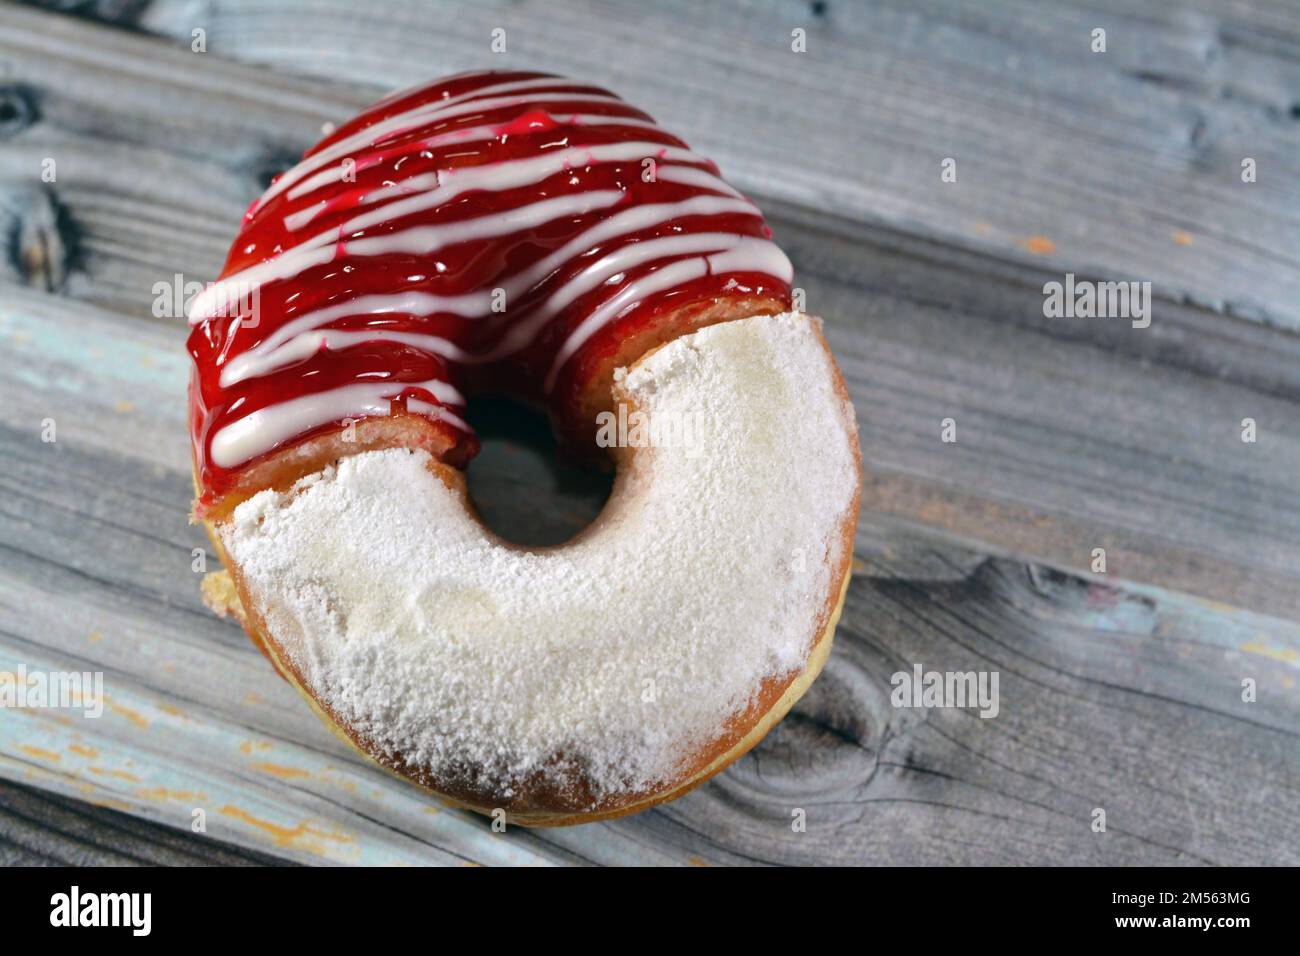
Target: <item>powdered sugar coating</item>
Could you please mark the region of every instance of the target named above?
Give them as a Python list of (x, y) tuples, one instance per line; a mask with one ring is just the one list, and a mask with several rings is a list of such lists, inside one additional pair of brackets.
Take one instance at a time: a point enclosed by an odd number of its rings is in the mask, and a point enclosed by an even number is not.
[(504, 544), (474, 520), (461, 494), (430, 474), (427, 454), (399, 449), (361, 453), (304, 480), (290, 493), (264, 491), (239, 506), (220, 534), (271, 634), (311, 691), (377, 751), (438, 778), (487, 787), (507, 800), (537, 775), (563, 789), (582, 779), (595, 798), (651, 790), (674, 779), (684, 759), (718, 737), (728, 717), (744, 709), (763, 680), (800, 670), (820, 633), (842, 551), (842, 527), (856, 490), (852, 413), (834, 389), (830, 361), (808, 316), (789, 314), (718, 324), (670, 343), (618, 376), (616, 391), (652, 419), (692, 418), (696, 428), (686, 445), (638, 449), (622, 467), (610, 501), (593, 527), (559, 548), (530, 551)]

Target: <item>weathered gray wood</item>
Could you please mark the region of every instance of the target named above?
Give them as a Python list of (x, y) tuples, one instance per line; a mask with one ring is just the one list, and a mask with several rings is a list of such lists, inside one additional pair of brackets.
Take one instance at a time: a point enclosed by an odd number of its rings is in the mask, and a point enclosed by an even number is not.
[[(1086, 572), (1094, 547), (1106, 548), (1109, 573), (1296, 618), (1300, 611), (1294, 576), (1300, 564), (1300, 510), (1294, 478), (1300, 471), (1300, 340), (1295, 335), (1160, 300), (1150, 330), (1134, 330), (1127, 322), (1045, 319), (1042, 314), (1041, 275), (974, 256), (955, 255), (929, 243), (850, 227), (836, 233), (825, 218), (773, 208), (778, 236), (790, 253), (812, 310), (828, 317), (827, 332), (859, 411), (866, 479), (864, 511), (888, 514), (994, 550)], [(1269, 432), (1254, 445), (1242, 442), (1242, 421), (1249, 416)], [(956, 421), (957, 442), (940, 441), (941, 421)]]
[[(978, 257), (951, 260), (946, 268), (889, 251), (887, 237), (845, 239), (777, 213), (773, 221), (798, 267), (812, 307), (830, 318), (829, 333), (860, 405), (869, 475), (867, 508), (943, 531), (987, 550), (1026, 554), (1063, 567), (1087, 568), (1093, 547), (1108, 548), (1111, 573), (1289, 615), (1300, 607), (1300, 518), (1289, 478), (1300, 467), (1296, 406), (1300, 395), (1296, 340), (1290, 335), (1166, 302), (1157, 302), (1157, 323), (1147, 331), (1042, 319), (1032, 275), (1011, 270), (998, 279)], [(168, 245), (164, 241), (132, 253), (143, 276), (170, 281)], [(1240, 422), (1248, 416), (1259, 422), (1260, 441), (1242, 444)], [(956, 445), (940, 442), (940, 422), (951, 416), (959, 425)]]
[[(963, 580), (943, 585), (855, 580), (829, 668), (792, 715), (767, 738), (757, 753), (680, 809), (689, 833), (715, 844), (742, 849), (747, 859), (792, 863), (859, 862), (921, 864), (1279, 864), (1299, 860), (1296, 822), (1288, 818), (1300, 780), (1293, 667), (1234, 647), (1251, 629), (1171, 597), (1131, 594), (1013, 562), (989, 561)], [(917, 664), (937, 671), (999, 671), (1002, 710), (991, 720), (969, 711), (896, 709), (889, 702), (891, 675)], [(1256, 705), (1241, 702), (1239, 679), (1250, 675), (1268, 689)], [(788, 833), (795, 807), (807, 811), (808, 833)], [(1106, 834), (1089, 829), (1096, 808), (1106, 810)], [(1234, 767), (1224, 770), (1218, 750), (1230, 738)]]
[[(1288, 477), (1297, 471), (1295, 398), (1300, 395), (1300, 343), (1293, 335), (1166, 300), (1157, 301), (1152, 330), (1133, 330), (1121, 321), (1044, 320), (1039, 289), (1049, 273), (770, 202), (778, 238), (791, 251), (812, 309), (825, 314), (862, 411), (873, 509), (940, 530), (988, 550), (1024, 554), (1060, 566), (1086, 569), (1094, 546), (1112, 551), (1111, 572), (1289, 615), (1300, 609), (1300, 525)], [(314, 139), (323, 116), (340, 116), (371, 95), (302, 89), (303, 83), (58, 18), (36, 52), (20, 45), (23, 24), (0, 33), (0, 59), (20, 75), (40, 118), (12, 138), (6, 161), (16, 176), (53, 152), (62, 174), (50, 194), (80, 231), (69, 239), (84, 268), (65, 267), (68, 291), (147, 315), (156, 284), (177, 274), (206, 281), (219, 269), (231, 227), (256, 191), (268, 157), (289, 157)], [(170, 69), (189, 80), (175, 108), (164, 108), (159, 80)], [(1263, 435), (1255, 446), (1240, 443), (1240, 421), (1255, 417)], [(960, 423), (957, 445), (939, 443), (939, 422), (949, 416)], [(73, 65), (80, 82), (55, 83)], [(951, 332), (954, 309), (964, 328)]]
[[(42, 711), (0, 718), (0, 772), (61, 793), (89, 795), (120, 809), (181, 827), (196, 804), (213, 813), (209, 836), (307, 861), (667, 861), (1052, 862), (1065, 858), (1123, 861), (1287, 861), (1294, 846), (1298, 726), (1293, 677), (1300, 641), (1297, 625), (1200, 604), (1165, 592), (1120, 590), (1020, 564), (933, 555), (940, 581), (903, 578), (890, 565), (897, 548), (913, 572), (926, 548), (877, 520), (828, 673), (790, 720), (741, 765), (695, 795), (649, 814), (576, 830), (491, 838), (480, 823), (450, 811), (427, 817), (428, 799), (360, 762), (325, 731), (233, 626), (213, 619), (199, 604), (189, 550), (203, 542), (181, 519), (188, 499), (182, 404), (174, 400), (186, 373), (177, 327), (123, 317), (35, 293), (9, 290), (0, 330), (7, 365), (23, 373), (0, 384), (0, 555), (0, 665), (104, 670), (112, 708), (96, 723)], [(928, 717), (888, 707), (889, 675), (914, 663), (941, 670), (1000, 669), (1004, 712), (996, 721), (942, 710)], [(499, 521), (524, 520), (552, 476), (539, 460), (516, 452), (509, 467), (517, 483), (499, 504)], [(1108, 843), (1093, 842), (1087, 816), (1093, 805), (1121, 808)], [(1239, 704), (1240, 678), (1257, 679), (1261, 703)], [(792, 833), (789, 814), (798, 807), (810, 812), (810, 833)], [(41, 418), (58, 422), (58, 442), (39, 442)], [(99, 755), (85, 761), (72, 748), (90, 743)], [(582, 525), (576, 509), (556, 519)], [(881, 567), (893, 583), (868, 576)]]
[[(925, 232), (957, 245), (1023, 259), (1048, 251), (1047, 265), (1154, 282), (1174, 298), (1187, 295), (1221, 310), (1256, 315), (1293, 326), (1300, 322), (1300, 221), (1295, 210), (1300, 167), (1300, 8), (1286, 1), (1141, 3), (1121, 0), (1044, 4), (1036, 0), (901, 0), (813, 5), (792, 0), (743, 7), (689, 2), (542, 3), (511, 0), (445, 7), (409, 0), (362, 12), (349, 0), (291, 0), (269, 4), (197, 2), (148, 4), (137, 24), (190, 45), (193, 29), (204, 28), (211, 53), (266, 63), (282, 70), (393, 87), (470, 68), (538, 68), (590, 78), (630, 95), (708, 154), (741, 186), (760, 194)], [(940, 162), (957, 159), (958, 182), (940, 184)], [(1258, 182), (1241, 183), (1242, 158), (1257, 160)], [(1091, 52), (1092, 29), (1107, 29), (1107, 52)], [(807, 53), (791, 52), (794, 28), (806, 30)], [(505, 29), (506, 53), (491, 52), (492, 30)]]
[(182, 834), (129, 815), (37, 789), (0, 781), (0, 867), (57, 865), (62, 866), (204, 865), (209, 866), (278, 865), (284, 862), (277, 857), (227, 845), (190, 833)]
[[(1150, 330), (1042, 318), (1041, 268), (867, 223), (850, 202), (842, 219), (791, 204), (767, 203), (813, 309), (822, 313), (859, 409), (869, 473), (855, 576), (832, 663), (807, 699), (751, 756), (692, 796), (626, 820), (563, 831), (491, 835), (480, 820), (431, 805), (426, 796), (366, 765), (329, 735), (235, 629), (200, 606), (190, 550), (205, 543), (183, 520), (189, 493), (184, 417), (183, 322), (148, 316), (154, 281), (215, 275), (234, 223), (266, 173), (372, 92), (320, 86), (69, 20), (0, 8), (0, 68), (31, 105), (0, 150), (6, 224), (28, 240), (0, 283), (0, 665), (103, 670), (112, 707), (98, 722), (55, 711), (0, 712), (0, 776), (174, 827), (183, 842), (194, 806), (209, 810), (209, 837), (301, 862), (1135, 862), (1296, 863), (1300, 709), (1295, 689), (1300, 637), (1296, 611), (1300, 520), (1292, 489), (1300, 454), (1296, 336), (1164, 298)], [(584, 524), (599, 505), (600, 480), (557, 477), (545, 455), (493, 442), (470, 477), (493, 523), (526, 539), (555, 540)], [(938, 670), (999, 670), (1003, 712), (991, 721), (966, 712), (898, 710), (889, 705), (889, 676), (916, 663)], [(1047, 566), (1084, 570), (1097, 545), (1108, 547), (1111, 575), (1063, 574)], [(57, 156), (60, 179), (48, 189), (33, 181), (42, 156)], [(135, 853), (137, 837), (116, 841), (99, 832), (76, 839)], [(1260, 443), (1239, 442), (1241, 417), (1260, 421)], [(939, 442), (940, 418), (958, 420), (958, 444)], [(1108, 810), (1108, 834), (1090, 832), (1093, 807)], [(701, 121), (671, 92), (684, 130)], [(1241, 702), (1244, 677), (1258, 682), (1258, 703)], [(58, 442), (40, 442), (43, 419), (56, 420)], [(794, 809), (808, 811), (808, 833), (790, 830)], [(1266, 93), (1271, 74), (1261, 67), (1246, 78)], [(1168, 588), (1231, 601), (1236, 608), (1179, 595)], [(1266, 22), (1258, 4), (1233, 23)], [(41, 239), (66, 228), (67, 247)], [(726, 130), (716, 115), (698, 128)]]
[[(233, 70), (216, 58), (196, 55), (73, 19), (8, 6), (0, 7), (0, 107), (13, 111), (13, 120), (0, 126), (0, 180), (14, 214), (42, 224), (25, 232), (22, 248), (62, 247), (78, 266), (27, 277), (30, 285), (65, 285), (64, 291), (148, 315), (155, 283), (177, 274), (211, 278), (219, 270), (230, 242), (229, 226), (271, 177), (292, 163), (305, 144), (319, 137), (321, 124), (362, 106), (372, 97), (321, 83)], [(156, 256), (141, 257), (143, 250), (167, 248), (166, 267), (160, 270)], [(41, 180), (45, 160), (54, 160), (55, 183)], [(43, 242), (51, 219), (58, 227), (55, 241)], [(174, 165), (177, 154), (189, 159), (183, 176)], [(10, 278), (20, 278), (23, 271), (10, 264)]]

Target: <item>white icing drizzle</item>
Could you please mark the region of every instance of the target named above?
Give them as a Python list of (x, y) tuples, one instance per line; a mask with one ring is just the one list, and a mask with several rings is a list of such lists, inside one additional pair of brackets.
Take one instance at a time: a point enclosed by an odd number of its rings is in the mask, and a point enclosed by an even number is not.
[[(431, 254), (442, 248), (473, 240), (503, 236), (565, 217), (580, 215), (611, 206), (622, 200), (625, 194), (617, 190), (603, 190), (545, 200), (502, 213), (495, 213), (443, 225), (414, 227), (391, 235), (353, 240), (345, 244), (346, 255), (359, 257), (403, 253), (414, 255)], [(338, 241), (332, 232), (292, 248), (275, 258), (239, 271), (211, 285), (193, 299), (189, 311), (190, 323), (195, 324), (219, 315), (233, 302), (239, 302), (249, 289), (295, 277), (310, 268), (331, 262), (339, 255)]]
[[(425, 125), (433, 118), (448, 119), (461, 114), (448, 112), (449, 108), (473, 100), (473, 108), (461, 112), (471, 112), (525, 103), (572, 101), (576, 98), (580, 102), (601, 101), (627, 106), (614, 95), (583, 84), (568, 82), (558, 78), (542, 78), (498, 84), (410, 109), (367, 127), (313, 154), (282, 175), (264, 191), (258, 204), (263, 204), (310, 173), (349, 156), (360, 149), (370, 149), (381, 145), (385, 140)], [(524, 97), (492, 97), (487, 94), (534, 90), (562, 86), (579, 86), (593, 92), (587, 94), (565, 93), (543, 99), (536, 95)]]
[[(306, 395), (267, 406), (236, 420), (216, 433), (211, 442), (210, 454), (214, 463), (222, 467), (234, 467), (274, 448), (281, 443), (327, 422), (370, 416), (385, 416), (390, 413), (392, 400), (408, 389), (422, 389), (432, 393), (439, 402), (463, 406), (464, 398), (452, 385), (440, 379), (417, 383), (390, 382), (360, 383)], [(421, 402), (423, 411), (468, 431), (468, 427), (458, 416), (444, 408)]]
[(570, 280), (555, 290), (536, 311), (525, 320), (511, 324), (498, 346), (475, 360), (491, 361), (513, 353), (529, 344), (549, 320), (579, 297), (635, 266), (683, 254), (732, 248), (745, 237), (732, 233), (688, 233), (623, 245), (587, 266)]
[(743, 198), (742, 194), (719, 177), (703, 169), (689, 166), (669, 165), (657, 167), (656, 174), (658, 180), (693, 186), (698, 188), (709, 189), (737, 198)]
[[(480, 356), (465, 352), (446, 339), (411, 333), (397, 333), (378, 328), (359, 331), (322, 331), (320, 327), (342, 317), (358, 315), (401, 314), (427, 316), (439, 312), (480, 319), (491, 314), (491, 292), (487, 290), (456, 297), (442, 297), (419, 293), (365, 296), (351, 301), (308, 312), (280, 328), (254, 348), (231, 359), (220, 375), (223, 388), (256, 376), (265, 375), (314, 354), (321, 347), (340, 349), (367, 341), (383, 340), (403, 342), (470, 365), (494, 361), (526, 346), (552, 317), (580, 296), (633, 266), (688, 253), (730, 249), (749, 238), (733, 233), (707, 233), (670, 236), (620, 247), (588, 266), (558, 288), (524, 321), (512, 324), (498, 346)], [(504, 287), (508, 296), (527, 288), (527, 274)], [(546, 271), (534, 268), (530, 273)]]
[[(657, 158), (660, 164), (668, 162), (706, 162), (689, 150), (650, 141), (634, 141), (586, 147), (582, 146), (546, 152), (539, 156), (485, 165), (451, 169), (408, 177), (367, 195), (362, 201), (367, 203), (404, 195), (409, 196), (347, 220), (338, 230), (345, 235), (434, 208), (470, 191), (479, 190), (496, 192), (535, 184), (557, 173), (579, 166)], [(296, 231), (320, 213), (323, 203), (285, 217), (286, 228)], [(327, 241), (332, 241), (336, 233), (326, 233)], [(311, 241), (322, 241), (319, 236)]]
[[(738, 213), (758, 217), (758, 208), (708, 168), (708, 161), (686, 148), (642, 140), (549, 149), (525, 158), (414, 174), (342, 200), (372, 207), (308, 238), (275, 257), (228, 276), (196, 296), (189, 311), (192, 325), (227, 314), (255, 289), (343, 259), (392, 255), (431, 255), (460, 243), (496, 238), (615, 206), (627, 195), (620, 189), (593, 190), (539, 200), (516, 208), (449, 223), (415, 226), (380, 235), (349, 237), (439, 207), (472, 191), (497, 192), (535, 185), (565, 170), (653, 158), (655, 179), (710, 192), (683, 201), (635, 205), (600, 220), (522, 272), (502, 281), (507, 301), (514, 301), (571, 261), (603, 243), (683, 217)], [(340, 330), (325, 328), (338, 319), (371, 315), (452, 316), (476, 320), (491, 316), (493, 289), (447, 297), (415, 292), (358, 296), (306, 311), (224, 364), (218, 381), (223, 388), (283, 369), (324, 349), (341, 350), (372, 341), (394, 341), (464, 365), (492, 361), (526, 349), (553, 318), (576, 299), (637, 267), (667, 263), (628, 283), (576, 326), (559, 348), (544, 385), (549, 393), (563, 365), (598, 331), (651, 295), (710, 274), (758, 272), (789, 281), (792, 272), (788, 258), (769, 240), (732, 233), (688, 233), (623, 245), (590, 263), (546, 295), (526, 316), (501, 327), (501, 336), (483, 352), (471, 355), (444, 337), (387, 328), (382, 322), (363, 329)], [(504, 108), (539, 109), (554, 103), (595, 103), (635, 111), (609, 92), (560, 78), (547, 77), (496, 83), (411, 108), (366, 127), (312, 154), (265, 190), (259, 205), (287, 192), (287, 200), (300, 200), (341, 180), (334, 163), (353, 157), (359, 169), (426, 149), (491, 141), (511, 124), (480, 124), (394, 144), (403, 134), (457, 118)], [(212, 437), (212, 461), (231, 468), (299, 433), (340, 417), (376, 413), (392, 397), (394, 384), (359, 383), (279, 402), (225, 425)], [(656, 123), (638, 117), (574, 112), (559, 123), (657, 129)], [(334, 202), (327, 198), (282, 216), (287, 230), (303, 230)], [(692, 252), (706, 255), (669, 262)]]
[[(257, 346), (231, 359), (222, 370), (220, 381), (222, 387), (229, 387), (249, 378), (267, 374), (310, 355), (326, 341), (320, 327), (340, 318), (365, 315), (401, 314), (427, 316), (439, 312), (467, 316), (485, 315), (490, 309), (491, 291), (484, 290), (459, 296), (438, 296), (422, 292), (368, 295), (305, 313), (280, 327)], [(402, 341), (394, 333), (376, 329), (345, 333), (332, 329), (329, 338), (338, 349), (345, 340), (350, 344), (379, 339)], [(438, 346), (428, 349), (443, 357), (460, 358), (465, 354), (450, 341), (432, 336), (416, 336)], [(409, 335), (405, 341), (415, 344)], [(307, 342), (315, 342), (309, 349)]]
[(545, 390), (550, 393), (561, 368), (592, 335), (651, 294), (669, 289), (709, 274), (717, 275), (740, 272), (761, 272), (774, 275), (788, 282), (792, 275), (792, 267), (784, 253), (770, 241), (746, 236), (733, 247), (716, 255), (674, 262), (626, 285), (618, 293), (587, 316), (570, 334), (556, 355), (545, 382)]
[[(411, 143), (403, 148), (403, 154), (413, 153), (450, 144), (470, 144), (494, 140), (500, 136), (501, 124), (489, 124), (450, 132)], [(575, 114), (566, 118), (566, 122), (590, 126), (611, 125), (653, 129), (659, 128), (654, 122), (630, 117), (616, 117), (599, 114)], [(303, 180), (288, 191), (289, 199), (300, 198), (320, 188), (339, 183), (341, 168), (337, 163)], [(357, 160), (356, 171), (367, 169), (367, 163)], [(337, 162), (349, 158), (345, 153)], [(724, 183), (725, 189), (732, 189)]]

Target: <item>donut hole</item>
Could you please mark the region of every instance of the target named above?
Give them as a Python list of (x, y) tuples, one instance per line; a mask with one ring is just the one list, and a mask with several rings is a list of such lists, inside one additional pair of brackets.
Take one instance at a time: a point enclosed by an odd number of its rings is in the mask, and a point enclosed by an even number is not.
[(614, 478), (612, 469), (603, 470), (584, 465), (563, 454), (546, 417), (536, 409), (504, 396), (482, 395), (471, 398), (465, 416), (481, 440), (481, 451), (469, 464), (466, 471), (468, 493), (484, 524), (500, 537), (519, 546), (536, 548), (563, 544), (594, 521), (609, 498)]

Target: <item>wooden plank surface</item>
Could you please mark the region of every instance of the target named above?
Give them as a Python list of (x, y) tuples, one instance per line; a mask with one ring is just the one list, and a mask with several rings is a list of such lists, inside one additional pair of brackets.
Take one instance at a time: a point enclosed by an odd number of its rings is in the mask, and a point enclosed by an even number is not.
[[(1300, 611), (1300, 511), (1292, 501), (1290, 476), (1299, 470), (1300, 345), (1295, 335), (1161, 297), (1150, 330), (1133, 330), (1123, 323), (1043, 320), (1041, 287), (1050, 272), (767, 200), (774, 228), (795, 262), (811, 308), (830, 316), (832, 340), (858, 392), (875, 508), (998, 552), (1022, 554), (1065, 567), (1087, 569), (1094, 546), (1113, 550), (1112, 572), (1285, 615)], [(33, 169), (51, 152), (62, 170), (60, 182), (24, 207), (29, 220), (53, 205), (69, 224), (62, 242), (81, 267), (49, 267), (66, 278), (66, 292), (144, 315), (153, 306), (155, 282), (177, 275), (207, 281), (219, 271), (231, 230), (276, 158), (285, 163), (318, 135), (320, 123), (346, 114), (375, 93), (305, 89), (302, 82), (59, 18), (32, 50), (20, 42), (37, 14), (21, 11), (11, 20), (0, 19), (0, 61), (23, 78), (41, 118), (9, 140), (10, 167)], [(1240, 422), (1255, 417), (1262, 437), (1254, 446), (1240, 442)], [(940, 422), (950, 416), (960, 423), (956, 445), (939, 442)], [(167, 76), (185, 76), (184, 90), (169, 98)]]
[[(1300, 458), (1298, 338), (1233, 310), (1185, 304), (1191, 284), (1158, 301), (1151, 330), (1043, 319), (1041, 286), (1059, 262), (1083, 271), (1091, 259), (1032, 260), (995, 242), (961, 243), (921, 219), (887, 228), (852, 202), (771, 185), (774, 229), (794, 261), (811, 308), (823, 314), (858, 408), (868, 472), (856, 573), (832, 662), (810, 696), (748, 759), (684, 800), (631, 819), (561, 831), (490, 833), (478, 818), (444, 809), (340, 747), (235, 629), (202, 609), (190, 555), (203, 537), (183, 522), (188, 499), (182, 321), (149, 315), (155, 281), (214, 276), (235, 221), (268, 173), (374, 93), (371, 88), (313, 83), (223, 59), (215, 43), (202, 57), (151, 39), (28, 10), (0, 8), (0, 74), (17, 109), (0, 151), (0, 192), (17, 249), (0, 288), (0, 668), (102, 669), (111, 706), (99, 721), (55, 711), (0, 712), (0, 776), (177, 829), (184, 840), (194, 808), (207, 810), (209, 839), (299, 862), (529, 863), (624, 862), (1298, 862), (1300, 509), (1292, 494)], [(599, 506), (601, 482), (558, 478), (546, 455), (497, 439), (470, 473), (474, 491), (497, 526), (551, 539), (581, 526)], [(938, 670), (995, 669), (1002, 674), (1002, 714), (988, 721), (967, 712), (898, 710), (889, 705), (889, 676), (916, 663)], [(684, 129), (719, 130), (672, 84), (655, 88)], [(51, 827), (0, 814), (0, 840), (30, 848)], [(125, 835), (122, 855), (172, 861), (165, 841)], [(1204, 278), (1220, 290), (1247, 258), (1238, 253)], [(1092, 547), (1108, 548), (1111, 573), (1103, 579), (1086, 571)], [(1266, 8), (1237, 10), (1234, 29), (1269, 23)], [(167, 4), (151, 7), (152, 28), (187, 15)], [(58, 159), (58, 183), (38, 184), (40, 159)], [(1261, 422), (1256, 445), (1240, 442), (1241, 418)], [(957, 419), (958, 443), (939, 442), (939, 420)], [(1093, 807), (1108, 809), (1108, 834), (1088, 829)], [(997, 178), (979, 204), (1005, 200), (1006, 180)], [(1278, 297), (1296, 277), (1289, 265), (1273, 276)], [(793, 809), (808, 811), (808, 833), (790, 830)], [(1258, 682), (1258, 702), (1240, 700), (1245, 677)], [(57, 421), (58, 441), (40, 442), (44, 419)], [(712, 62), (671, 82), (704, 82)], [(256, 58), (258, 49), (229, 45), (223, 53)], [(1297, 207), (1277, 196), (1279, 219)]]
[[(691, 1), (546, 3), (499, 0), (440, 8), (409, 0), (363, 12), (350, 0), (281, 0), (273, 4), (215, 0), (206, 3), (148, 4), (137, 24), (189, 45), (194, 28), (205, 28), (209, 51), (290, 71), (393, 87), (468, 68), (524, 66), (583, 76), (629, 94), (671, 128), (689, 131), (691, 141), (745, 190), (941, 238), (950, 244), (1026, 260), (1042, 256), (1048, 267), (1152, 281), (1168, 295), (1296, 327), (1300, 317), (1300, 132), (1300, 7), (1289, 1), (1138, 3), (1122, 0), (1043, 3), (1039, 0), (878, 0), (872, 3), (783, 1), (732, 6)], [(946, 156), (957, 160), (957, 183), (941, 184), (939, 166)], [(1243, 185), (1240, 164), (1246, 156), (1257, 162), (1258, 181)], [(1106, 53), (1091, 52), (1092, 30), (1107, 30)], [(791, 52), (793, 29), (806, 32), (806, 53)], [(506, 52), (491, 53), (493, 30), (505, 30)]]
[(124, 813), (60, 796), (47, 790), (10, 783), (0, 786), (0, 867), (29, 866), (89, 866), (194, 865), (217, 866), (283, 865), (281, 858), (226, 845), (189, 832), (175, 832)]

